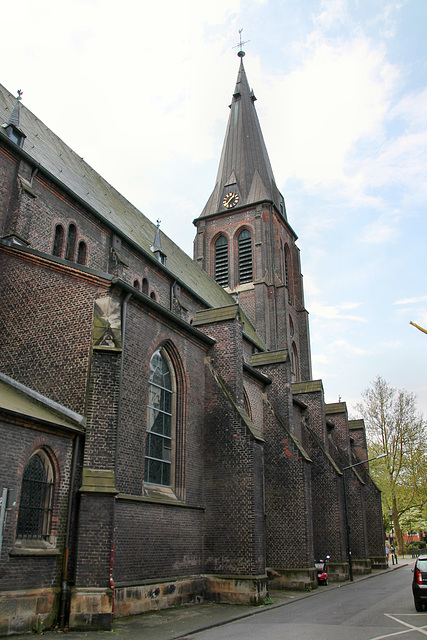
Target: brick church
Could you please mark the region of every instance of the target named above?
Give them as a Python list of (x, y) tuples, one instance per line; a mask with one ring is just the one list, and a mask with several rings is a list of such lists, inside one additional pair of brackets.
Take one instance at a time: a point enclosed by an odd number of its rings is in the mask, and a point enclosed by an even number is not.
[(380, 492), (370, 477), (363, 420), (349, 420), (345, 402), (325, 404), (322, 380), (312, 380), (309, 329), (297, 239), (274, 177), (240, 52), (240, 63), (216, 182), (196, 225), (193, 260), (45, 126), (0, 84), (0, 323), (0, 633), (22, 633), (40, 625), (76, 628), (111, 628), (112, 618), (199, 601), (262, 603), (272, 588), (317, 588), (315, 562), (330, 555), (329, 580), (341, 581), (385, 563)]

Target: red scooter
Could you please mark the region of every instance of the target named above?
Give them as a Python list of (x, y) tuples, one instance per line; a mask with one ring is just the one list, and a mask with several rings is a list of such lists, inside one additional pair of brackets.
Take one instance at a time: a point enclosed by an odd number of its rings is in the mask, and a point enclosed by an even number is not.
[(317, 572), (317, 577), (318, 585), (328, 585), (327, 563), (330, 557), (326, 555), (326, 561), (320, 560), (321, 561), (315, 563), (315, 567)]

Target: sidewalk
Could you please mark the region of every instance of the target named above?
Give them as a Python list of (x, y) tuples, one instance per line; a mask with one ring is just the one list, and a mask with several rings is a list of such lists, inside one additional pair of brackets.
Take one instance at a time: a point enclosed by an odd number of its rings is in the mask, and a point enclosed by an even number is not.
[[(333, 583), (310, 592), (292, 591), (271, 591), (270, 596), (275, 603), (270, 605), (252, 606), (206, 603), (192, 606), (186, 606), (115, 619), (112, 631), (88, 631), (64, 633), (60, 632), (46, 632), (42, 635), (52, 638), (64, 635), (67, 639), (104, 640), (109, 637), (119, 640), (165, 640), (190, 639), (193, 634), (240, 619), (259, 614), (269, 609), (281, 607), (301, 599), (313, 597), (327, 590), (342, 588), (350, 584), (350, 580), (342, 583)], [(401, 564), (391, 566), (385, 570), (374, 570), (371, 574), (354, 577), (354, 582), (371, 578), (407, 566), (412, 560), (401, 559)], [(13, 636), (14, 640), (22, 640), (30, 636)]]

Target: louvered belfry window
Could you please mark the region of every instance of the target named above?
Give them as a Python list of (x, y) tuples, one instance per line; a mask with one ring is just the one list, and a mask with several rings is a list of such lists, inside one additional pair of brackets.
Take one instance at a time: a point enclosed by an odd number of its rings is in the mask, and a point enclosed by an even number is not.
[(52, 516), (53, 486), (54, 487), (52, 467), (46, 455), (41, 451), (37, 451), (30, 459), (24, 470), (22, 484), (19, 510), (17, 528), (17, 537), (22, 538), (35, 538), (44, 539), (49, 536)]
[(248, 229), (244, 229), (240, 234), (238, 238), (238, 257), (239, 279), (239, 284), (252, 282), (253, 278), (252, 248), (251, 234)]
[(215, 281), (223, 287), (228, 287), (228, 244), (227, 240), (225, 236), (220, 236), (215, 243)]

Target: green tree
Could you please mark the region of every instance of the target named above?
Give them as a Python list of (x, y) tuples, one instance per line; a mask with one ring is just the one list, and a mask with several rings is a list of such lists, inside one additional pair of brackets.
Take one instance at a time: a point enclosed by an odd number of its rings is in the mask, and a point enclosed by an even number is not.
[(382, 492), (383, 508), (392, 511), (393, 526), (398, 543), (399, 553), (403, 554), (403, 538), (401, 524), (401, 518), (408, 510), (415, 507), (421, 510), (427, 502), (426, 475), (427, 450), (426, 437), (426, 426), (422, 414), (416, 409), (417, 396), (405, 390), (399, 390), (390, 386), (381, 376), (377, 376), (372, 385), (362, 392), (362, 402), (357, 405), (357, 410), (365, 420), (368, 445), (370, 458), (385, 452), (387, 456), (371, 464), (371, 473)]

